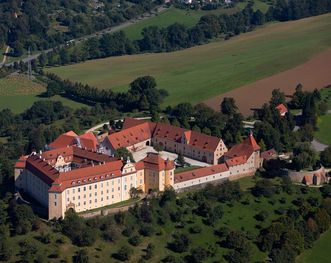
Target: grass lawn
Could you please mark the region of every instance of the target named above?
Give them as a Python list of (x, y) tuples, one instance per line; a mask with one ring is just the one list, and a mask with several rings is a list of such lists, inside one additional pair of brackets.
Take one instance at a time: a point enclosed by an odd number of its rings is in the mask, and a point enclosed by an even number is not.
[(314, 244), (313, 248), (309, 250), (307, 250), (301, 255), (297, 258), (296, 262), (299, 263), (308, 263), (312, 262), (325, 263), (329, 263), (330, 261), (330, 254), (331, 234), (331, 229), (330, 229), (322, 235), (321, 236)]
[(130, 26), (123, 29), (127, 36), (132, 40), (140, 39), (142, 37), (141, 33), (144, 28), (151, 26), (166, 27), (177, 22), (183, 24), (187, 26), (192, 26), (196, 24), (199, 20), (202, 15), (212, 14), (231, 13), (235, 12), (239, 9), (235, 8), (229, 9), (224, 9), (220, 8), (215, 10), (208, 11), (198, 10), (187, 10), (170, 7), (169, 9), (158, 15), (154, 17), (135, 23)]
[[(45, 100), (47, 99), (38, 97), (41, 93), (45, 91), (44, 85), (37, 81), (32, 81), (27, 79), (26, 76), (19, 75), (17, 76), (11, 76), (4, 78), (0, 78), (0, 110), (7, 108), (11, 109), (14, 113), (18, 113), (22, 112), (31, 106), (35, 102), (39, 100)], [(83, 107), (84, 106), (89, 107), (84, 104), (80, 103), (58, 96), (55, 96), (50, 99), (56, 101), (61, 101), (65, 105), (70, 107), (74, 109)]]
[(252, 32), (246, 33), (226, 41), (216, 41), (212, 43), (176, 52), (115, 57), (89, 61), (79, 64), (46, 69), (64, 78), (89, 84), (96, 87), (121, 91), (127, 90), (129, 83), (139, 76), (150, 75), (155, 77), (159, 88), (167, 89), (170, 95), (165, 101), (163, 105), (175, 105), (181, 102), (197, 103), (212, 97), (294, 67), (306, 61), (313, 56), (331, 47), (331, 14), (283, 23), (274, 23), (266, 25)]
[(322, 89), (320, 91), (322, 98), (322, 100), (326, 101), (328, 106), (328, 110), (331, 110), (331, 85), (330, 87)]
[(315, 131), (315, 136), (319, 142), (327, 144), (331, 145), (331, 131), (330, 133), (331, 125), (331, 114), (327, 114), (325, 115), (320, 117), (318, 121), (318, 129), (319, 129), (316, 133)]

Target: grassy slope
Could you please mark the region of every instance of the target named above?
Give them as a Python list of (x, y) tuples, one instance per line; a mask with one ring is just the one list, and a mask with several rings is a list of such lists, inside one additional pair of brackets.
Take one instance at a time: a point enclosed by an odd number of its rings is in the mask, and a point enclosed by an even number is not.
[[(315, 132), (315, 136), (320, 142), (331, 145), (331, 135), (330, 131), (331, 125), (331, 114), (329, 113), (325, 115), (320, 117), (318, 121), (318, 125), (319, 131)], [(331, 110), (331, 86), (330, 88), (322, 89), (321, 91), (322, 99), (327, 102), (328, 108), (328, 110)]]
[[(37, 82), (28, 80), (25, 76), (16, 76), (14, 77), (0, 78), (0, 110), (7, 108), (11, 109), (14, 113), (19, 113), (23, 111), (29, 107), (35, 102), (39, 100), (46, 100), (46, 99), (38, 97), (38, 95), (45, 91), (45, 87)], [(78, 103), (65, 98), (58, 96), (56, 96), (50, 99), (60, 101), (65, 105), (70, 107), (74, 109), (86, 106), (85, 104)]]
[(178, 9), (172, 7), (155, 17), (145, 20), (136, 23), (128, 27), (123, 30), (129, 38), (134, 40), (142, 37), (141, 33), (143, 28), (151, 26), (166, 27), (174, 23), (179, 23), (183, 24), (187, 26), (192, 26), (198, 22), (201, 16), (208, 14), (213, 14), (230, 13), (235, 12), (238, 8), (228, 9), (219, 9), (210, 11), (194, 10), (190, 10)]
[(241, 86), (283, 71), (303, 63), (314, 55), (331, 47), (331, 14), (319, 16), (292, 22), (270, 24), (249, 33), (243, 34), (228, 41), (220, 41), (176, 52), (155, 54), (150, 54), (116, 57), (90, 61), (74, 65), (52, 68), (48, 70), (70, 80), (78, 81), (102, 88), (111, 88), (115, 91), (122, 91), (127, 89), (129, 83), (136, 78), (143, 75), (151, 75), (155, 77), (159, 88), (163, 88), (169, 91), (170, 95), (163, 105), (174, 105), (180, 102), (188, 101), (196, 104), (201, 101)]
[(318, 121), (318, 126), (319, 130), (316, 132), (315, 133), (315, 137), (322, 143), (328, 144), (331, 145), (331, 136), (330, 132), (331, 124), (331, 114), (327, 114), (325, 115), (320, 117)]
[[(309, 194), (304, 195), (300, 192), (298, 187), (296, 187), (297, 191), (291, 195), (283, 193), (277, 194), (270, 199), (262, 198), (255, 198), (250, 194), (246, 192), (244, 200), (246, 199), (250, 204), (245, 205), (234, 201), (233, 206), (223, 204), (224, 210), (224, 215), (216, 227), (205, 225), (202, 221), (200, 216), (193, 216), (194, 224), (187, 223), (183, 229), (176, 228), (174, 224), (168, 221), (167, 225), (162, 226), (162, 234), (149, 237), (144, 237), (141, 244), (137, 247), (130, 246), (127, 241), (129, 239), (120, 234), (116, 242), (111, 243), (99, 240), (92, 246), (88, 248), (90, 262), (120, 262), (111, 258), (111, 254), (117, 251), (123, 245), (129, 246), (134, 250), (134, 254), (129, 262), (137, 262), (140, 256), (146, 253), (143, 251), (150, 242), (154, 244), (156, 248), (154, 256), (149, 262), (160, 262), (167, 254), (175, 254), (166, 248), (167, 242), (171, 241), (171, 236), (174, 231), (187, 233), (192, 242), (191, 248), (199, 246), (206, 247), (206, 244), (216, 244), (221, 239), (214, 235), (214, 230), (221, 226), (227, 226), (232, 229), (239, 229), (247, 231), (256, 236), (259, 232), (255, 225), (260, 225), (264, 227), (268, 226), (272, 220), (279, 217), (274, 210), (281, 208), (286, 208), (292, 205), (291, 201), (299, 196), (306, 199), (312, 196), (320, 198), (320, 193), (318, 189), (314, 188), (308, 188)], [(32, 232), (27, 235), (19, 236), (11, 238), (11, 242), (14, 255), (10, 262), (20, 259), (17, 253), (19, 250), (19, 241), (24, 240), (28, 242), (32, 242), (38, 247), (38, 254), (51, 255), (58, 250), (59, 258), (53, 259), (48, 258), (50, 262), (60, 262), (60, 259), (66, 259), (70, 261), (72, 254), (81, 248), (73, 246), (69, 240), (58, 233), (52, 233), (52, 243), (47, 245), (42, 244), (38, 240), (36, 232)], [(266, 258), (266, 254), (259, 251), (257, 247), (252, 245), (253, 258), (250, 262), (262, 261)], [(222, 259), (222, 255), (226, 254), (228, 250), (217, 246), (217, 253), (214, 258), (209, 258), (206, 262), (214, 262)], [(241, 187), (245, 190), (255, 184), (254, 178), (244, 178), (239, 180)], [(263, 222), (258, 222), (254, 217), (260, 210), (265, 210), (269, 212), (269, 217)], [(189, 228), (195, 225), (199, 225), (202, 229), (201, 234), (193, 234), (189, 233)], [(54, 243), (58, 238), (62, 238), (66, 242), (63, 245)], [(38, 232), (48, 232), (49, 228), (44, 225)], [(188, 214), (184, 221), (193, 218)], [(284, 205), (279, 201), (282, 197), (285, 201)], [(187, 255), (184, 252), (181, 256)], [(325, 245), (329, 242), (323, 242)]]
[(331, 229), (330, 229), (320, 237), (315, 243), (312, 249), (308, 250), (306, 250), (303, 254), (299, 256), (296, 262), (299, 263), (308, 263), (312, 262), (325, 263), (329, 263), (330, 261), (330, 254), (331, 234)]

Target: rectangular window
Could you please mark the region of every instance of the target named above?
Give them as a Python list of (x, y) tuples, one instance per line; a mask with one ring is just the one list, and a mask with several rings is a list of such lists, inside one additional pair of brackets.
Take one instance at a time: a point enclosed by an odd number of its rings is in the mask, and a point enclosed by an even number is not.
[(83, 190), (86, 191), (86, 187), (85, 186)]
[(54, 194), (54, 199), (57, 199), (57, 194)]
[(80, 188), (78, 188), (78, 192), (80, 192)]
[(57, 206), (57, 202), (54, 202), (54, 206)]
[(103, 187), (103, 183), (101, 183), (101, 187)]
[(72, 193), (75, 193), (75, 189), (74, 190), (73, 188)]
[(95, 184), (94, 188), (97, 189), (97, 184)]
[(93, 189), (92, 188), (92, 186), (89, 186), (89, 190)]
[(97, 203), (97, 199), (95, 199), (95, 203)]

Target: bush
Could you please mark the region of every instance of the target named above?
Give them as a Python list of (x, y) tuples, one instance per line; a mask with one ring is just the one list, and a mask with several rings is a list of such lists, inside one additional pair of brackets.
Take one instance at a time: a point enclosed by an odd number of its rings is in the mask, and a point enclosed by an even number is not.
[(259, 221), (265, 221), (266, 219), (269, 215), (269, 214), (268, 212), (263, 210), (264, 211), (261, 211), (257, 214), (255, 215), (255, 219)]
[(129, 244), (131, 244), (133, 246), (138, 246), (141, 242), (141, 238), (137, 235), (136, 235), (132, 237), (128, 240)]
[(119, 260), (121, 261), (125, 261), (130, 260), (131, 257), (133, 253), (133, 250), (130, 248), (126, 246), (122, 246), (118, 251), (117, 253), (113, 254), (113, 256), (114, 258)]
[(197, 225), (195, 225), (191, 227), (190, 228), (189, 230), (191, 234), (196, 234), (201, 233), (202, 229), (201, 226)]

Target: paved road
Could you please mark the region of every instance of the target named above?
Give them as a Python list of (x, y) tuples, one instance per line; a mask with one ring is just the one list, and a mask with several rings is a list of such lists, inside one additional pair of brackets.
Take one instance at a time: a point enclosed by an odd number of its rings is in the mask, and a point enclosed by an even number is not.
[[(131, 25), (150, 18), (159, 14), (163, 12), (168, 9), (167, 8), (162, 6), (157, 8), (155, 12), (152, 12), (152, 14), (149, 12), (144, 13), (141, 18), (133, 19), (119, 25), (108, 28), (105, 29), (89, 35), (75, 39), (72, 40), (73, 43), (78, 44), (78, 43), (89, 39), (97, 36), (101, 36), (104, 34), (111, 33), (122, 30), (123, 29)], [(43, 53), (47, 54), (53, 50), (53, 48), (51, 48), (35, 54), (29, 57), (26, 57), (22, 59), (17, 61), (17, 62), (21, 61), (25, 63), (29, 61), (30, 60), (32, 61), (36, 59)], [(14, 62), (9, 63), (5, 64), (6, 66), (10, 66), (14, 64)], [(61, 44), (63, 45), (59, 45), (59, 47), (63, 47), (67, 44)], [(0, 67), (2, 67), (4, 63), (0, 63)]]

